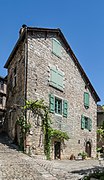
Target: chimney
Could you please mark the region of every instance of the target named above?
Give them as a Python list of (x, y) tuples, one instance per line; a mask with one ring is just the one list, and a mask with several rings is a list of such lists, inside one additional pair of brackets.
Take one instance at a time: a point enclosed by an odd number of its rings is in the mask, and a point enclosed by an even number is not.
[(26, 27), (27, 27), (24, 23), (20, 29), (19, 34), (20, 35), (21, 35)]

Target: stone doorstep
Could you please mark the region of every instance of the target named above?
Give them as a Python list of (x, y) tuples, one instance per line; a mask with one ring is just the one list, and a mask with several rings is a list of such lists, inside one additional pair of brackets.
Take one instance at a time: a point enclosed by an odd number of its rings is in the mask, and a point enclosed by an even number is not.
[(79, 156), (74, 159), (76, 160), (82, 160), (82, 156)]

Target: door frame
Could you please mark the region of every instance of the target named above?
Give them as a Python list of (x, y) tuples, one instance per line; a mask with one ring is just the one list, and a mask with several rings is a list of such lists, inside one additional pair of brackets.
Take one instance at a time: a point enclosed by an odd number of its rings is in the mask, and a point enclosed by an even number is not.
[(87, 141), (85, 147), (85, 152), (87, 153), (88, 157), (91, 157), (91, 154), (92, 146), (90, 141)]
[[(61, 159), (61, 142), (56, 140), (54, 142), (54, 159)], [(58, 148), (60, 149), (57, 149)]]

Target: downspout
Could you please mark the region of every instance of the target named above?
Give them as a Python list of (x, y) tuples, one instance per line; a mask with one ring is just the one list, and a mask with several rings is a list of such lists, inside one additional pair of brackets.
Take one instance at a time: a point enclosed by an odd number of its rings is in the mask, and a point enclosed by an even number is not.
[[(27, 95), (27, 75), (28, 61), (28, 42), (27, 31), (27, 27), (25, 27), (24, 31), (25, 29), (25, 43), (24, 48), (25, 52), (24, 57), (25, 55), (25, 63), (24, 72), (25, 70), (24, 75), (24, 100), (25, 98), (24, 103), (24, 107), (26, 105)], [(28, 151), (26, 149), (26, 136), (25, 134), (24, 141), (24, 151)], [(27, 111), (25, 111), (25, 117), (27, 120)]]
[[(25, 29), (26, 33), (25, 34), (26, 39), (25, 37), (25, 73), (24, 86), (24, 97), (26, 101), (27, 99), (27, 69), (28, 61), (27, 63), (28, 59), (28, 47), (27, 34), (27, 26)], [(25, 106), (25, 101), (24, 104)]]

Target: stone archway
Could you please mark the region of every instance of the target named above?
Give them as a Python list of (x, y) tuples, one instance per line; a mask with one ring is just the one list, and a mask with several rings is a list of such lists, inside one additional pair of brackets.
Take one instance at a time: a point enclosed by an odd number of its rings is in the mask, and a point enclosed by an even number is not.
[(88, 141), (86, 143), (85, 150), (86, 154), (87, 152), (88, 157), (91, 157), (91, 143), (92, 142)]

